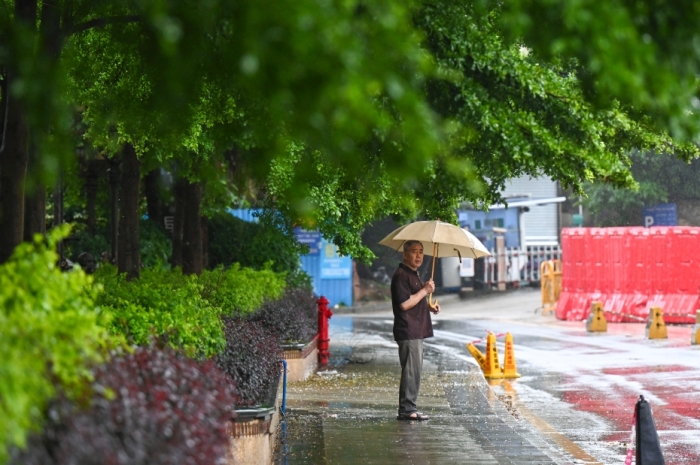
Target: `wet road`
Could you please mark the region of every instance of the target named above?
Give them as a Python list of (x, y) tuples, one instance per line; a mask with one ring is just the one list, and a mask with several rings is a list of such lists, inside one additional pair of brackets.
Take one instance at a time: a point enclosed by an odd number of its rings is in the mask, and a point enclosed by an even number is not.
[[(523, 376), (516, 380), (490, 382), (495, 395), (581, 463), (624, 464), (636, 399), (643, 394), (651, 406), (667, 464), (700, 464), (700, 347), (689, 344), (692, 327), (668, 327), (669, 339), (649, 340), (645, 338), (643, 324), (608, 324), (608, 333), (588, 334), (584, 322), (566, 322), (534, 312), (539, 303), (539, 292), (521, 291), (490, 299), (454, 300), (443, 304), (443, 313), (434, 321), (435, 337), (426, 341), (427, 350), (442, 352), (474, 363), (464, 344), (483, 337), (488, 330), (498, 333), (508, 331), (513, 334), (518, 372)], [(390, 340), (391, 316), (387, 311), (340, 318), (338, 324), (352, 325), (354, 333), (378, 334)], [(504, 346), (499, 339), (499, 353), (503, 358)], [(485, 346), (476, 344), (483, 352)]]

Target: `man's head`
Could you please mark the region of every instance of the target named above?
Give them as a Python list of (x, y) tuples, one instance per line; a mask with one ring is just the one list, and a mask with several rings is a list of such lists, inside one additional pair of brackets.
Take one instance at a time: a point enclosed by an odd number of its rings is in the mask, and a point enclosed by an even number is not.
[(416, 271), (421, 265), (423, 261), (424, 251), (422, 243), (420, 241), (410, 240), (404, 243), (403, 248), (403, 263), (407, 266)]

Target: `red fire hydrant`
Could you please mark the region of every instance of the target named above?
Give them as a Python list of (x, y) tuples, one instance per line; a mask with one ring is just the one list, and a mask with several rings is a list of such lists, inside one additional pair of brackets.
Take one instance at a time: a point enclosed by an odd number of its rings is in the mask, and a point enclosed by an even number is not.
[(329, 332), (328, 321), (331, 317), (332, 313), (328, 306), (329, 301), (322, 295), (317, 301), (318, 309), (318, 328), (319, 334), (318, 351), (319, 365), (325, 365), (328, 363), (329, 351)]

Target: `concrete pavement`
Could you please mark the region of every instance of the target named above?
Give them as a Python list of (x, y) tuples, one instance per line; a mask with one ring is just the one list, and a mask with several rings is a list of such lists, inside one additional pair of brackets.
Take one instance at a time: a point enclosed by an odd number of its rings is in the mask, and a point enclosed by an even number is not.
[[(598, 462), (580, 449), (533, 423), (535, 416), (525, 417), (519, 409), (513, 408), (505, 385), (489, 386), (474, 363), (465, 356), (426, 347), (423, 384), (418, 402), (421, 411), (432, 416), (428, 422), (405, 422), (396, 420), (400, 368), (395, 344), (388, 335), (364, 330), (358, 316), (336, 314), (331, 320), (331, 362), (326, 370), (306, 381), (289, 385), (287, 393), (287, 417), (280, 431), (283, 437), (277, 459), (278, 464), (457, 464), (577, 464)], [(528, 307), (523, 319), (547, 318), (535, 313), (537, 293), (529, 292), (527, 304), (521, 296), (495, 296), (471, 301), (470, 313), (505, 311), (508, 302), (518, 308)], [(460, 302), (453, 297), (444, 296), (442, 318), (447, 318)], [(373, 308), (372, 318), (390, 318), (390, 308)]]

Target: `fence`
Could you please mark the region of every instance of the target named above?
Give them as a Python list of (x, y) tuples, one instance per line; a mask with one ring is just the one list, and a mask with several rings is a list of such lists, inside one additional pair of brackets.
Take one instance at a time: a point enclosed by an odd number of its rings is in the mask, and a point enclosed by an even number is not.
[(600, 301), (605, 309), (611, 312), (610, 321), (628, 321), (626, 315), (646, 318), (650, 306), (664, 308), (667, 323), (691, 323), (695, 312), (700, 306), (700, 227), (664, 227), (564, 228), (561, 237), (564, 251), (562, 293), (557, 304), (556, 315), (559, 319), (582, 320), (589, 316), (591, 301)]
[[(490, 251), (493, 256), (480, 259), (482, 266), (475, 266), (475, 279), (488, 288), (497, 286), (500, 279), (507, 284), (520, 286), (539, 282), (541, 278), (540, 264), (547, 261), (556, 259), (561, 261), (562, 249), (558, 246), (528, 246), (526, 250), (518, 248), (504, 248), (502, 262), (501, 257), (494, 249)], [(499, 262), (504, 263), (505, 272), (499, 277)]]

